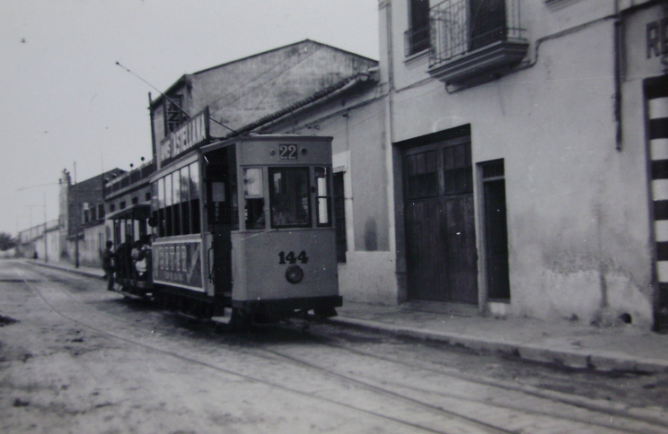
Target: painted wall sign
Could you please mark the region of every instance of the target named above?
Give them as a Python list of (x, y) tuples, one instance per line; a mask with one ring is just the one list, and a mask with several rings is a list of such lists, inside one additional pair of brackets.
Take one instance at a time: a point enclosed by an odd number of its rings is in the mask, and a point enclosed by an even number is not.
[(666, 56), (668, 56), (668, 17), (665, 17), (660, 20), (647, 23), (646, 28), (646, 47), (647, 59), (654, 57), (662, 57), (662, 63), (667, 64)]
[(201, 241), (184, 241), (180, 242), (163, 244), (154, 244), (152, 248), (153, 252), (153, 274), (155, 282), (191, 287), (203, 290), (201, 247)]
[(170, 160), (180, 155), (206, 141), (209, 137), (209, 112), (208, 107), (205, 110), (192, 117), (189, 121), (176, 130), (169, 134), (166, 138), (161, 141), (158, 153), (158, 158), (160, 167)]

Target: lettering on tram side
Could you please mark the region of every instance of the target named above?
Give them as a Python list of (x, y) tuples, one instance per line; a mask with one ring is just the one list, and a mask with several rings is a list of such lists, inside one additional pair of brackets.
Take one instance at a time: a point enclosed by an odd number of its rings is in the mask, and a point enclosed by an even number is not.
[(298, 260), (303, 264), (307, 264), (309, 259), (305, 251), (300, 252), (298, 256), (295, 256), (295, 253), (291, 251), (286, 254), (283, 250), (278, 254), (279, 258), (279, 264), (284, 264), (288, 263), (291, 264), (295, 264)]
[(154, 280), (169, 283), (175, 283), (188, 286), (202, 288), (203, 284), (201, 269), (201, 241), (191, 241), (166, 244), (153, 244), (153, 251), (154, 259), (153, 266)]
[(171, 133), (161, 141), (158, 152), (158, 158), (161, 167), (167, 161), (180, 155), (200, 144), (208, 140), (209, 134), (209, 112), (208, 107), (193, 117), (186, 123)]

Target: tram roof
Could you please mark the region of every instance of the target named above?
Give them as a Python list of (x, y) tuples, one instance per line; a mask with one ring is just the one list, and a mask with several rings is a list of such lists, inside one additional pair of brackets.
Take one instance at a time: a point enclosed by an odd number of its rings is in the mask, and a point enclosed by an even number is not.
[(107, 214), (106, 219), (111, 220), (117, 219), (123, 217), (134, 217), (135, 213), (139, 214), (136, 218), (146, 218), (150, 216), (151, 205), (143, 203), (141, 204), (133, 204), (128, 207), (118, 211), (111, 213)]
[(239, 136), (228, 139), (218, 141), (207, 145), (200, 148), (202, 153), (206, 153), (238, 143), (238, 142), (261, 141), (265, 140), (270, 141), (286, 140), (303, 142), (304, 141), (330, 141), (334, 138), (330, 136), (309, 136), (293, 134), (248, 134), (250, 135)]

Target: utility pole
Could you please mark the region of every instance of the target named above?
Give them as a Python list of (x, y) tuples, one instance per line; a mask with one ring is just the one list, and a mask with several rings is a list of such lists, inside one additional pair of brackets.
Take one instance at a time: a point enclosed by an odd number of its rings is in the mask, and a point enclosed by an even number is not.
[(73, 184), (74, 192), (74, 205), (75, 239), (75, 268), (79, 268), (79, 227), (80, 219), (78, 214), (79, 208), (78, 200), (77, 187), (76, 162), (74, 162), (74, 186)]

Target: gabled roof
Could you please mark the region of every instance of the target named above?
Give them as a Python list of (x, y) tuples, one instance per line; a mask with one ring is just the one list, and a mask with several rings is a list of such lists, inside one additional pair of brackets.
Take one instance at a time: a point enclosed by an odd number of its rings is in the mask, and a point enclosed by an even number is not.
[(184, 74), (163, 93), (160, 94), (156, 99), (151, 101), (149, 109), (161, 102), (165, 95), (168, 94), (177, 88), (187, 83), (188, 78), (194, 76), (202, 74), (219, 68), (223, 68), (239, 62), (245, 61), (295, 46), (307, 43), (311, 43), (337, 51), (348, 55), (357, 57), (368, 61), (377, 63), (379, 61), (329, 45), (308, 39), (304, 39), (304, 40), (258, 53), (245, 57), (227, 62), (198, 71), (191, 74)]
[(312, 104), (324, 101), (328, 99), (338, 92), (341, 92), (361, 84), (378, 81), (372, 78), (372, 74), (365, 72), (348, 77), (332, 85), (322, 89), (303, 99), (246, 125), (228, 134), (225, 138), (230, 138), (238, 136), (280, 119), (285, 116)]
[(211, 70), (231, 65), (238, 62), (249, 60), (253, 58), (258, 57), (274, 52), (286, 49), (295, 46), (307, 43), (311, 43), (337, 51), (349, 55), (358, 57), (373, 62), (377, 62), (377, 60), (373, 59), (354, 53), (330, 45), (307, 39), (294, 43), (272, 49), (249, 56), (228, 62), (215, 66), (196, 72), (191, 75), (196, 75), (207, 72)]

